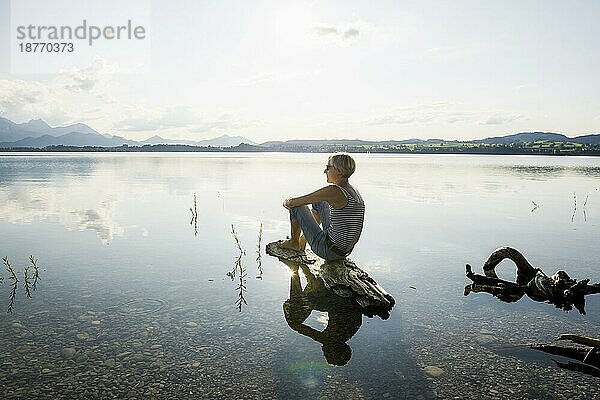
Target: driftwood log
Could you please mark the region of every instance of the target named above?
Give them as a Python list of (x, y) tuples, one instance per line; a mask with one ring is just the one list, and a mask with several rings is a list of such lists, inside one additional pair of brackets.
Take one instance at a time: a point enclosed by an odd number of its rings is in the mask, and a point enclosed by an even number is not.
[[(507, 302), (514, 302), (526, 295), (535, 301), (550, 303), (569, 312), (574, 306), (580, 313), (585, 315), (585, 296), (600, 293), (600, 283), (589, 284), (589, 279), (577, 280), (571, 278), (566, 272), (561, 270), (550, 276), (546, 275), (541, 269), (533, 267), (519, 251), (510, 247), (501, 247), (492, 252), (483, 265), (484, 276), (473, 273), (471, 265), (466, 264), (466, 275), (473, 283), (466, 286), (464, 292), (465, 296), (473, 292), (484, 292), (489, 293), (501, 300)], [(509, 259), (516, 264), (516, 282), (499, 279), (495, 270), (496, 266), (505, 259)]]
[(540, 344), (530, 345), (530, 348), (576, 360), (577, 362), (570, 361), (565, 363), (553, 360), (557, 366), (566, 369), (582, 372), (589, 375), (600, 377), (600, 339), (593, 338), (571, 334), (561, 334), (557, 340), (568, 340), (581, 346), (550, 345), (544, 344)]
[(279, 247), (279, 242), (273, 242), (266, 245), (266, 253), (282, 260), (288, 260), (304, 264), (314, 276), (322, 280), (326, 288), (330, 290), (338, 296), (351, 299), (357, 303), (363, 313), (370, 317), (377, 315), (383, 319), (387, 319), (395, 303), (395, 299), (380, 286), (376, 281), (349, 259), (330, 261), (325, 261), (309, 250), (301, 252)]

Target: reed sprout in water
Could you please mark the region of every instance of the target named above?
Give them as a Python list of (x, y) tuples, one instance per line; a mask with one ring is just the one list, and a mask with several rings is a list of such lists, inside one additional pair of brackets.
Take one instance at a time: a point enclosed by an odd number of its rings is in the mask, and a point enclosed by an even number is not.
[[(586, 208), (589, 198), (589, 192), (586, 196), (582, 206), (581, 207), (583, 218), (584, 218), (584, 222), (587, 222), (587, 208)], [(574, 222), (574, 220), (578, 206), (576, 193), (574, 191), (573, 195), (574, 203), (574, 207), (572, 215), (571, 222)]]
[(572, 215), (571, 221), (573, 223), (577, 208), (577, 199), (575, 191), (573, 194), (574, 202), (574, 207)]
[(221, 198), (222, 202), (222, 210), (224, 213), (224, 195), (219, 191), (217, 191), (217, 197), (220, 198)]
[(19, 280), (14, 269), (10, 263), (8, 257), (4, 257), (3, 262), (7, 271), (9, 274), (8, 280), (9, 279), (13, 281), (11, 291), (9, 298), (9, 304), (7, 310), (8, 313), (12, 313), (13, 306), (15, 301), (17, 288)]
[(257, 258), (256, 258), (258, 273), (260, 274), (255, 278), (259, 279), (262, 279), (263, 271), (262, 265), (261, 246), (262, 238), (263, 226), (262, 221), (260, 224), (258, 236), (257, 249)]
[[(32, 291), (36, 290), (38, 281), (41, 281), (40, 273), (36, 258), (31, 254), (29, 258), (31, 265), (23, 268), (23, 286), (27, 298), (32, 298)], [(9, 304), (7, 310), (8, 313), (12, 313), (15, 302), (18, 285), (20, 281), (17, 274), (16, 270), (14, 269), (7, 256), (2, 259), (5, 268), (9, 275), (8, 278), (11, 282), (11, 289), (9, 297)], [(0, 275), (0, 283), (3, 283), (4, 277)]]
[(532, 201), (533, 206), (534, 206), (531, 211), (532, 212), (536, 211), (539, 207), (539, 206), (536, 202)]
[(18, 282), (18, 279), (16, 273), (9, 260), (8, 257), (4, 257), (3, 260), (3, 262), (8, 273), (10, 274), (9, 279), (11, 279), (14, 281)]
[(27, 298), (31, 298), (31, 283), (29, 273), (30, 267), (24, 267), (23, 272), (23, 277), (24, 283), (23, 283)]
[(242, 257), (246, 254), (242, 247), (236, 232), (235, 231), (233, 223), (231, 226), (231, 233), (235, 241), (237, 247), (240, 253), (235, 261), (234, 268), (226, 274), (231, 278), (232, 282), (238, 276), (238, 284), (236, 288), (238, 292), (238, 298), (236, 301), (236, 306), (241, 313), (242, 308), (242, 304), (248, 304), (243, 294), (247, 291), (246, 280), (247, 275), (245, 268), (242, 263)]
[(39, 268), (37, 264), (37, 259), (32, 255), (30, 255), (29, 259), (32, 267), (34, 271), (34, 281), (32, 285), (34, 292), (37, 288), (37, 282), (41, 280), (39, 272)]
[(194, 193), (193, 198), (193, 207), (190, 208), (191, 215), (191, 219), (190, 224), (194, 226), (194, 236), (197, 236), (198, 231), (197, 226), (198, 215), (197, 208), (197, 202), (196, 193)]

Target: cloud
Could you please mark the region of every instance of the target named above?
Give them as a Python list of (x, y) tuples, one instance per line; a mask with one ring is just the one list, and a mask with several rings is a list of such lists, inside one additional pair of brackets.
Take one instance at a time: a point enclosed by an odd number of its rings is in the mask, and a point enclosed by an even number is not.
[(439, 47), (431, 47), (433, 48), (428, 48), (424, 50), (423, 49), (423, 53), (427, 54), (431, 54), (431, 55), (440, 53), (442, 49)]
[(160, 129), (161, 126), (158, 118), (146, 117), (129, 117), (115, 123), (113, 126), (114, 129), (125, 131), (130, 131), (134, 132), (139, 131), (154, 131)]
[(313, 29), (313, 33), (318, 36), (337, 35), (339, 35), (339, 31), (336, 27), (328, 26), (330, 27), (324, 26), (319, 26), (314, 28)]
[(343, 32), (342, 37), (345, 40), (356, 38), (359, 36), (360, 32), (358, 29), (354, 28), (350, 28)]
[[(243, 120), (224, 113), (211, 116), (202, 116), (200, 112), (194, 108), (186, 105), (174, 105), (166, 107), (150, 107), (143, 105), (133, 105), (117, 102), (111, 95), (111, 90), (114, 84), (113, 77), (118, 70), (118, 66), (110, 64), (101, 58), (97, 58), (87, 67), (66, 70), (47, 79), (21, 80), (17, 79), (0, 80), (0, 115), (18, 123), (40, 118), (52, 126), (59, 126), (83, 122), (96, 121), (96, 128), (102, 133), (120, 134), (129, 132), (132, 137), (136, 138), (137, 132), (158, 132), (166, 137), (174, 134), (180, 137), (187, 134), (242, 129), (257, 125), (258, 121)], [(240, 83), (251, 84), (269, 80), (291, 79), (295, 74), (266, 73)]]
[(52, 124), (59, 124), (68, 122), (67, 114), (63, 105), (53, 89), (53, 85), (35, 81), (9, 80), (0, 80), (0, 114), (16, 122), (22, 122), (27, 121), (33, 118), (42, 118)]
[(331, 25), (322, 25), (315, 27), (311, 30), (313, 35), (319, 38), (325, 39), (339, 44), (346, 45), (352, 43), (358, 39), (360, 35), (360, 28), (356, 26), (352, 26), (346, 27)]
[(161, 115), (152, 115), (147, 110), (138, 115), (134, 115), (123, 119), (115, 123), (112, 128), (125, 131), (154, 131), (169, 128), (183, 128), (188, 127), (195, 123), (199, 122), (199, 118), (196, 114), (190, 107), (182, 105), (178, 105), (167, 108)]
[(234, 82), (235, 85), (242, 86), (248, 86), (253, 85), (259, 83), (277, 80), (277, 75), (274, 73), (264, 72), (248, 78), (247, 78)]
[(520, 119), (524, 117), (521, 115), (495, 115), (488, 118), (483, 122), (481, 122), (481, 125), (500, 125), (507, 124)]
[(288, 79), (293, 79), (299, 76), (299, 74), (293, 73), (266, 72), (265, 72), (264, 72), (245, 78), (243, 78), (233, 82), (233, 85), (238, 86), (249, 86), (263, 83), (267, 82), (287, 80)]
[(395, 125), (408, 124), (417, 121), (415, 118), (403, 118), (399, 116), (391, 115), (386, 115), (367, 120), (364, 124), (368, 126), (389, 125)]
[(110, 79), (111, 75), (116, 69), (115, 67), (108, 64), (105, 59), (96, 58), (89, 67), (67, 70), (58, 75), (64, 83), (64, 88), (70, 91), (80, 91), (91, 92), (105, 81)]
[(404, 107), (398, 108), (388, 113), (364, 120), (361, 125), (370, 126), (403, 125), (413, 123), (429, 123), (439, 119), (450, 117), (452, 113), (447, 109), (453, 105), (443, 102), (435, 102), (437, 103), (425, 104), (421, 104), (409, 107)]
[(417, 126), (432, 124), (442, 125), (447, 124), (454, 124), (459, 122), (470, 125), (496, 125), (507, 124), (526, 117), (519, 114), (509, 114), (493, 113), (488, 110), (466, 110), (457, 108), (457, 105), (445, 102), (437, 102), (429, 104), (423, 104), (407, 107), (399, 107), (369, 118), (365, 118), (353, 121), (347, 121), (345, 125), (358, 126), (365, 126), (369, 127), (380, 126), (380, 127), (413, 124)]
[(213, 131), (225, 131), (242, 129), (258, 125), (259, 121), (245, 121), (236, 118), (230, 114), (223, 114), (215, 118), (206, 117), (202, 118), (191, 107), (180, 105), (169, 108), (160, 115), (153, 115), (147, 110), (141, 111), (137, 110), (137, 115), (133, 115), (114, 124), (113, 128), (119, 130), (132, 132), (153, 131), (176, 128), (184, 128), (187, 133), (205, 133)]
[(259, 121), (243, 121), (235, 119), (232, 115), (228, 114), (223, 114), (218, 118), (214, 120), (206, 120), (199, 124), (197, 124), (195, 128), (191, 129), (191, 132), (196, 133), (206, 133), (212, 131), (223, 131), (244, 129), (250, 127), (254, 126), (259, 125)]
[(96, 58), (92, 64), (88, 67), (64, 71), (44, 80), (0, 80), (0, 114), (16, 122), (23, 122), (35, 118), (41, 118), (52, 125), (61, 125), (76, 122), (84, 122), (97, 116), (89, 113), (89, 109), (99, 109), (98, 105), (114, 103), (110, 95), (110, 83), (115, 67), (108, 64), (104, 59)]
[(317, 64), (311, 69), (307, 68), (305, 71), (282, 72), (262, 72), (257, 74), (232, 81), (231, 84), (235, 86), (250, 86), (257, 85), (269, 82), (278, 82), (295, 79), (295, 80), (308, 79), (318, 76), (324, 71), (321, 65)]
[(533, 89), (538, 87), (538, 85), (537, 84), (527, 83), (524, 83), (514, 86), (515, 91), (516, 90)]

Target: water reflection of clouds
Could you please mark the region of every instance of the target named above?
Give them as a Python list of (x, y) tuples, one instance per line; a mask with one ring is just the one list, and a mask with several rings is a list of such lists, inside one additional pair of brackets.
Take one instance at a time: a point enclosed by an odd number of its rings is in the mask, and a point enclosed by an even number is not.
[(364, 262), (361, 262), (361, 267), (364, 271), (372, 273), (377, 272), (390, 272), (392, 267), (393, 263), (391, 259), (378, 259), (372, 258)]
[(489, 167), (502, 173), (503, 174), (509, 174), (513, 176), (521, 177), (532, 180), (546, 180), (558, 178), (568, 175), (587, 177), (600, 177), (600, 167), (596, 166), (556, 165), (519, 164), (517, 165), (490, 165)]
[(243, 227), (249, 230), (256, 230), (257, 234), (258, 234), (259, 227), (262, 221), (263, 227), (263, 232), (279, 233), (280, 232), (289, 230), (289, 222), (287, 218), (281, 219), (274, 219), (266, 218), (262, 219), (258, 217), (254, 217), (245, 215), (232, 215), (234, 225)]
[(31, 224), (37, 221), (49, 220), (57, 222), (62, 225), (68, 230), (83, 231), (90, 230), (95, 232), (103, 244), (108, 244), (116, 236), (120, 236), (124, 234), (125, 229), (115, 221), (116, 202), (111, 199), (112, 195), (100, 185), (92, 183), (94, 197), (83, 194), (91, 190), (89, 184), (77, 180), (64, 187), (50, 186), (43, 186), (30, 191), (0, 188), (0, 219), (15, 224)]
[(586, 176), (593, 177), (600, 177), (600, 167), (592, 166), (587, 166), (583, 167), (576, 167), (572, 169), (579, 174)]
[[(70, 211), (70, 214), (75, 217), (71, 224), (65, 225), (69, 228), (73, 228), (80, 231), (91, 230), (96, 232), (103, 244), (107, 244), (112, 240), (115, 235), (122, 236), (124, 232), (124, 228), (117, 225), (111, 222), (111, 215), (103, 212), (107, 210), (94, 211), (96, 210), (86, 209), (88, 210), (80, 210)], [(102, 213), (106, 215), (101, 215)]]
[(562, 166), (548, 165), (513, 165), (511, 166), (495, 166), (503, 173), (507, 173), (516, 176), (522, 177), (533, 180), (546, 180), (552, 178), (556, 178), (560, 177), (566, 173), (568, 169)]
[(591, 165), (586, 166), (566, 165), (543, 165), (543, 163), (557, 160), (536, 159), (530, 164), (489, 164), (474, 167), (464, 164), (450, 164), (444, 169), (423, 167), (419, 169), (409, 165), (402, 169), (383, 166), (389, 169), (379, 174), (374, 174), (372, 179), (357, 183), (368, 205), (367, 212), (387, 207), (398, 207), (401, 202), (450, 210), (454, 207), (469, 206), (479, 208), (488, 201), (497, 202), (501, 199), (512, 199), (530, 204), (531, 200), (538, 202), (542, 199), (538, 197), (548, 192), (547, 183), (559, 188), (571, 199), (573, 191), (577, 192), (579, 208), (583, 204), (586, 194), (596, 192), (599, 185), (592, 187), (587, 184), (583, 187), (584, 178), (600, 178), (600, 167)]

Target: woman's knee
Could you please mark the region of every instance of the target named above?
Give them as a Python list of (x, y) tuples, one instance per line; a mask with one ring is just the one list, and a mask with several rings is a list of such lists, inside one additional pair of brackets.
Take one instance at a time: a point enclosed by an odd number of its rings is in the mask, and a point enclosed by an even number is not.
[(302, 205), (304, 206), (293, 207), (289, 209), (290, 215), (291, 218), (294, 219), (298, 220), (299, 219), (298, 217), (300, 213), (306, 213), (306, 212), (310, 213), (310, 211), (306, 205)]
[(318, 214), (322, 214), (325, 207), (327, 207), (327, 203), (324, 201), (319, 201), (321, 202), (314, 203), (312, 204), (312, 208), (313, 212), (317, 212)]

